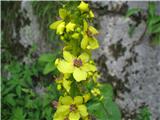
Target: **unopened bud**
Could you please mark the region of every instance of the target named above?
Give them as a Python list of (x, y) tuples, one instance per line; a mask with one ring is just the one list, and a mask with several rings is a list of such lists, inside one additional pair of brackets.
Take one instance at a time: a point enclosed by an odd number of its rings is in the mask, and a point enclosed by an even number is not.
[(60, 84), (57, 85), (57, 90), (61, 90), (62, 88)]

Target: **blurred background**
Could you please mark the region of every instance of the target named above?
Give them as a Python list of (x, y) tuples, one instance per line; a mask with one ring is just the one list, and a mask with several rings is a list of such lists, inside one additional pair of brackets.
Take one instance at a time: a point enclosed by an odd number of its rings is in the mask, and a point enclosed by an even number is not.
[[(143, 117), (151, 114), (151, 120), (160, 120), (160, 28), (160, 2), (154, 2), (154, 5), (146, 1), (142, 2), (118, 2), (96, 1), (88, 1), (89, 4), (95, 15), (95, 19), (93, 23), (100, 33), (97, 37), (101, 47), (93, 52), (93, 57), (101, 74), (100, 80), (108, 82), (113, 86), (116, 102), (120, 107), (122, 114), (124, 120), (134, 120), (138, 114), (142, 114)], [(16, 120), (22, 120), (26, 118), (30, 120), (50, 120), (54, 111), (52, 103), (52, 100), (58, 97), (58, 92), (55, 87), (54, 80), (59, 74), (54, 65), (54, 60), (61, 55), (61, 47), (63, 44), (55, 33), (56, 32), (49, 29), (49, 25), (53, 22), (57, 20), (58, 14), (58, 9), (64, 5), (62, 4), (68, 4), (73, 5), (78, 3), (79, 1), (74, 2), (54, 1), (39, 2), (37, 1), (2, 1), (1, 4), (1, 77), (2, 81), (1, 85), (2, 97), (2, 119), (7, 120), (11, 119)]]

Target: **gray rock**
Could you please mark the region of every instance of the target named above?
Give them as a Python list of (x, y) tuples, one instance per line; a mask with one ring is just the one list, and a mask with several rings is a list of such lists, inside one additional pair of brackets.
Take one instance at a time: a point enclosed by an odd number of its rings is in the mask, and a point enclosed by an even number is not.
[[(108, 69), (105, 74), (109, 74), (118, 78), (115, 82), (119, 83), (119, 81), (123, 81), (125, 87), (127, 87), (131, 92), (119, 90), (116, 100), (120, 107), (130, 112), (139, 108), (144, 103), (149, 106), (151, 111), (153, 120), (160, 119), (160, 51), (160, 47), (156, 46), (151, 46), (149, 43), (149, 38), (146, 34), (141, 42), (140, 40), (145, 30), (145, 23), (141, 22), (136, 28), (132, 38), (129, 37), (128, 32), (129, 27), (128, 23), (135, 23), (131, 19), (118, 15), (106, 15), (106, 14), (98, 18), (98, 21), (100, 21), (100, 34), (98, 38), (100, 43), (100, 48), (94, 52), (93, 58), (96, 59), (103, 55), (107, 58), (106, 61), (104, 61)], [(108, 82), (107, 78), (102, 78)]]
[(30, 22), (30, 24), (29, 25), (25, 25), (23, 28), (23, 25), (20, 29), (20, 41), (19, 41), (23, 46), (27, 48), (27, 47), (32, 45), (35, 44), (36, 44), (38, 49), (37, 51), (38, 53), (42, 53), (46, 51), (49, 51), (50, 49), (50, 45), (47, 45), (47, 44), (44, 38), (38, 22), (37, 20), (37, 16), (35, 14), (34, 16), (33, 9), (31, 3), (32, 2), (26, 1), (22, 1), (21, 6), (21, 10), (24, 16), (25, 17), (29, 18)]

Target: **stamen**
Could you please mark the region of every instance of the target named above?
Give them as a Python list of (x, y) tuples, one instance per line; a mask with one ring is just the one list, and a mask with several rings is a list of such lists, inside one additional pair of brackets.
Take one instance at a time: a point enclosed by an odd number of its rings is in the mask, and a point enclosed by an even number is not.
[(71, 104), (70, 107), (70, 111), (73, 112), (71, 111), (76, 111), (77, 109), (76, 105), (75, 104)]
[(74, 59), (73, 63), (75, 67), (81, 67), (82, 66), (82, 62), (81, 59)]

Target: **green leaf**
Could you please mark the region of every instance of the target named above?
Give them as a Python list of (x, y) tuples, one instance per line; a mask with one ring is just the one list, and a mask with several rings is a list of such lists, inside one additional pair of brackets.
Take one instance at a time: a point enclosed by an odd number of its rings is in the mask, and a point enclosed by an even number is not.
[(15, 102), (14, 96), (17, 96), (15, 94), (11, 93), (6, 96), (4, 98), (5, 103), (9, 104), (13, 106), (17, 105), (16, 104), (16, 100)]
[(39, 62), (53, 62), (55, 60), (56, 56), (50, 53), (46, 54), (42, 54), (39, 58)]
[[(88, 107), (89, 113), (90, 113), (94, 116), (99, 120), (121, 120), (121, 113), (119, 109), (117, 104), (113, 102), (113, 89), (111, 85), (109, 84), (103, 84), (100, 86), (101, 94), (102, 94), (104, 98), (100, 101), (95, 102), (95, 101), (89, 104), (88, 103)], [(102, 112), (99, 112), (100, 111)]]
[(43, 75), (44, 73), (45, 75), (55, 70), (56, 68), (53, 62), (47, 64), (46, 65), (43, 71)]
[(114, 102), (110, 100), (109, 101), (105, 100), (103, 103), (105, 108), (106, 108), (106, 109), (108, 113), (108, 120), (121, 120), (121, 113), (119, 108), (117, 104)]
[(151, 115), (152, 115), (148, 107), (145, 106), (141, 108), (138, 110), (138, 113), (136, 117), (136, 120), (151, 120)]
[(113, 89), (111, 85), (109, 84), (108, 84), (105, 83), (101, 85), (100, 89), (101, 93), (107, 101), (110, 100), (114, 99), (113, 98)]
[(25, 120), (25, 116), (23, 112), (23, 109), (18, 107), (19, 108), (13, 109), (13, 116), (12, 120)]
[(19, 84), (16, 88), (16, 92), (19, 97), (21, 96), (21, 86)]
[(158, 24), (160, 21), (160, 16), (155, 16), (153, 17), (147, 20), (150, 20), (148, 22), (148, 26), (155, 25), (153, 24)]
[(148, 6), (148, 8), (149, 16), (152, 17), (155, 15), (156, 11), (156, 7), (155, 2), (150, 2)]
[(131, 8), (133, 9), (129, 9), (127, 12), (126, 16), (128, 17), (134, 14), (136, 14), (142, 10), (139, 8)]
[(151, 34), (156, 33), (160, 33), (160, 22), (159, 24), (150, 26), (148, 28), (149, 33), (153, 33)]
[(104, 99), (103, 101), (95, 103), (89, 106), (88, 109), (89, 113), (95, 117), (99, 120), (121, 120), (121, 113), (117, 105), (117, 104), (110, 100), (108, 100), (108, 101)]
[(101, 103), (97, 102), (98, 103), (93, 104), (90, 106), (88, 108), (89, 113), (95, 117), (96, 119), (101, 120), (107, 120), (108, 116), (104, 109), (103, 105)]

